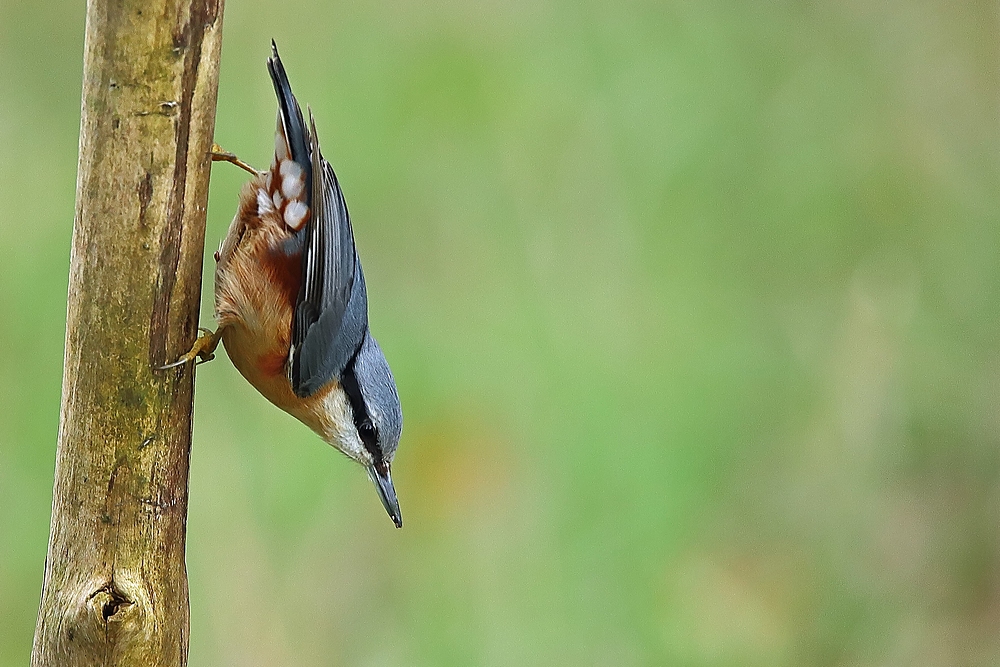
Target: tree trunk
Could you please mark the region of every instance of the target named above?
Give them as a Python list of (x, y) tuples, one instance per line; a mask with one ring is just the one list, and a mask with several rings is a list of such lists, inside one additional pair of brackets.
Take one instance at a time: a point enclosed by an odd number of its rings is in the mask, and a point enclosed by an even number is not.
[(185, 353), (197, 335), (205, 220), (220, 57), (223, 0), (89, 0), (87, 11), (79, 167), (70, 272), (64, 373), (49, 546), (31, 665), (185, 666), (188, 646), (188, 592), (184, 557), (188, 469), (192, 420), (193, 368), (153, 370)]

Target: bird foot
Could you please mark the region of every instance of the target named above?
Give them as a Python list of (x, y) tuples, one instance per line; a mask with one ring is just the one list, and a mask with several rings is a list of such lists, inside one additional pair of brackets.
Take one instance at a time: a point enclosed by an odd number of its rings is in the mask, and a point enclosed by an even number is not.
[(229, 162), (243, 169), (256, 176), (260, 173), (252, 167), (240, 159), (234, 154), (222, 148), (219, 144), (213, 143), (211, 154), (213, 161), (224, 161)]
[(199, 328), (201, 334), (196, 340), (191, 349), (176, 361), (156, 369), (162, 371), (181, 366), (195, 360), (196, 365), (214, 359), (214, 352), (221, 338), (222, 327), (214, 332), (204, 328)]

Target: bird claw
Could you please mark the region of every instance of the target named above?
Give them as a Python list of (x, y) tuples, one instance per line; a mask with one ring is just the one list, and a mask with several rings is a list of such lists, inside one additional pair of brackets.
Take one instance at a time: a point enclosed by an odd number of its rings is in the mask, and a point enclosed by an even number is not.
[(260, 173), (252, 167), (240, 159), (234, 154), (224, 149), (217, 143), (213, 143), (211, 153), (212, 161), (224, 161), (229, 162), (243, 169), (256, 176)]
[(214, 352), (221, 338), (221, 328), (215, 332), (204, 328), (198, 327), (201, 334), (196, 340), (191, 349), (176, 361), (172, 363), (156, 368), (157, 371), (162, 371), (181, 366), (194, 361), (196, 365), (210, 361), (215, 358)]

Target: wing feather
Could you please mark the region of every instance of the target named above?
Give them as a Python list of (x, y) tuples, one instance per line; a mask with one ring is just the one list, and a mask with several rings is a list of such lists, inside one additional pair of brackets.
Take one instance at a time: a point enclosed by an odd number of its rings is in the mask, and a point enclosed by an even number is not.
[(359, 349), (367, 329), (367, 300), (363, 274), (354, 243), (353, 233), (345, 200), (334, 170), (321, 154), (314, 119), (310, 111), (310, 153), (313, 178), (312, 189), (312, 213), (305, 229), (306, 236), (303, 258), (303, 280), (293, 320), (290, 374), (293, 388), (298, 396), (308, 396), (333, 379), (341, 379), (344, 371)]

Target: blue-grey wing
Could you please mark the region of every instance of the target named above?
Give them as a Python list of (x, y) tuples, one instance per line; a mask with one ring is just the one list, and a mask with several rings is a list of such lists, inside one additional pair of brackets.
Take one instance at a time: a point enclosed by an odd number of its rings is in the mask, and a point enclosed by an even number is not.
[(321, 155), (314, 121), (310, 112), (311, 130), (309, 134), (312, 172), (311, 213), (306, 226), (302, 260), (302, 282), (293, 318), (290, 357), (290, 377), (295, 394), (307, 397), (334, 378), (339, 380), (360, 347), (368, 327), (366, 290), (361, 266), (357, 254), (347, 207), (339, 183), (331, 166)]

